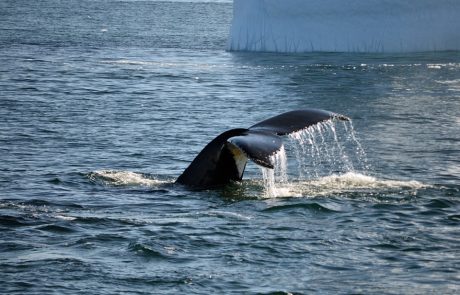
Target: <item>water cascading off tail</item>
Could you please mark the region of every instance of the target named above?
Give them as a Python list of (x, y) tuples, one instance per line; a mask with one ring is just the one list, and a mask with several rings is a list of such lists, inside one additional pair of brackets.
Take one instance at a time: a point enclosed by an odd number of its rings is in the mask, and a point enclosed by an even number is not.
[(355, 134), (352, 121), (342, 121), (330, 120), (315, 125), (290, 135), (285, 148), (283, 147), (279, 152), (272, 156), (276, 167), (273, 169), (261, 168), (264, 184), (265, 196), (270, 197), (276, 197), (283, 194), (289, 194), (289, 188), (292, 187), (292, 183), (296, 183), (315, 180), (330, 176), (357, 174), (364, 177), (370, 170), (366, 154)]
[(407, 52), (460, 50), (460, 0), (389, 0), (385, 1), (377, 0), (360, 0), (356, 1), (328, 0), (234, 0), (233, 6), (234, 10), (233, 17), (227, 49), (231, 51), (300, 52), (312, 52), (316, 51), (331, 52)]

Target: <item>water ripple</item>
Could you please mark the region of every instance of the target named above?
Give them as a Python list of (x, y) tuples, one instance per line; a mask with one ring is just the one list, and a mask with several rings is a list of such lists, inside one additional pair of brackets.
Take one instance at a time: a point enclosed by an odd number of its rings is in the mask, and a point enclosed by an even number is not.
[(322, 205), (318, 203), (299, 203), (297, 204), (291, 204), (279, 205), (271, 206), (266, 209), (263, 210), (263, 212), (277, 212), (284, 211), (292, 213), (298, 211), (309, 211), (321, 213), (330, 213), (341, 212), (329, 208), (325, 205)]

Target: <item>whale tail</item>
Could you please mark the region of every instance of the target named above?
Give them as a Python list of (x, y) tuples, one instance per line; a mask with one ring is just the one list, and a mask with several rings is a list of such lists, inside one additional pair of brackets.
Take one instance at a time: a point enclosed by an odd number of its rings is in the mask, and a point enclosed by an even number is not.
[(322, 110), (314, 109), (304, 109), (287, 112), (260, 122), (246, 129), (235, 129), (229, 130), (219, 135), (207, 145), (205, 147), (179, 177), (176, 182), (188, 186), (199, 189), (204, 189), (222, 186), (232, 181), (241, 181), (248, 159), (261, 166), (273, 169), (274, 167), (271, 157), (283, 147), (283, 142), (281, 136), (293, 133), (309, 127), (318, 123), (333, 119), (344, 120), (349, 120), (346, 116)]

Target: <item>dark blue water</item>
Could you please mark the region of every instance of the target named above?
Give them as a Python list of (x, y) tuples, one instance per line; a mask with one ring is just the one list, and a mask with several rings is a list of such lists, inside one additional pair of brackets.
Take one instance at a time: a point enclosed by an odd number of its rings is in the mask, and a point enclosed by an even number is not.
[[(458, 294), (460, 287), (460, 52), (445, 52), (396, 55), (323, 53), (284, 55), (225, 52), (225, 46), (233, 7), (229, 1), (46, 1), (1, 0), (0, 11), (0, 294), (204, 294), (208, 293), (263, 294)], [(278, 186), (277, 196), (267, 194), (260, 169), (251, 163), (242, 184), (233, 184), (219, 190), (191, 191), (173, 182), (205, 144), (228, 128), (245, 127), (282, 112), (307, 107), (325, 109), (351, 116), (359, 145), (344, 145), (355, 164), (351, 170), (322, 168), (323, 159), (313, 159), (317, 176), (301, 177), (296, 168), (309, 172), (308, 160), (292, 157), (297, 147), (288, 147), (290, 183)], [(346, 138), (347, 130), (337, 129), (340, 138)], [(327, 159), (342, 164), (344, 159)]]

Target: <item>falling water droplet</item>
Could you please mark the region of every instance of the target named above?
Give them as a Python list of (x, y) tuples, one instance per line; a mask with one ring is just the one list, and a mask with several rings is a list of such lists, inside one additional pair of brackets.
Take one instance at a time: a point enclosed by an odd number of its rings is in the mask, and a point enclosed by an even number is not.
[[(290, 180), (304, 181), (332, 175), (361, 171), (365, 174), (370, 169), (368, 163), (365, 151), (358, 140), (351, 121), (343, 121), (339, 123), (335, 120), (328, 120), (294, 133), (288, 136), (288, 145), (272, 156), (272, 160), (275, 165), (274, 169), (261, 168), (264, 182), (265, 194), (266, 197), (277, 197), (280, 192), (276, 185), (289, 185)], [(297, 165), (288, 165), (291, 155), (296, 164)], [(294, 171), (288, 171), (287, 166), (294, 167)]]

